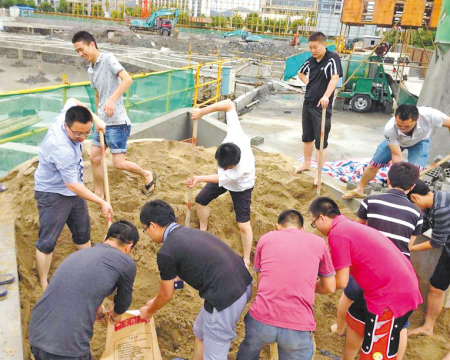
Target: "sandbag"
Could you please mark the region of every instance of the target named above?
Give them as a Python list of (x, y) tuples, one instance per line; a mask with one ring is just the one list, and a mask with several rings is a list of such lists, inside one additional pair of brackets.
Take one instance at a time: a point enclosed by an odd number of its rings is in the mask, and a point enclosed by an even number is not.
[(108, 322), (106, 343), (106, 347), (101, 357), (101, 360), (162, 360), (157, 338), (155, 325), (153, 316), (150, 320), (143, 320), (139, 315), (139, 311), (128, 311), (122, 316), (122, 320), (115, 325)]

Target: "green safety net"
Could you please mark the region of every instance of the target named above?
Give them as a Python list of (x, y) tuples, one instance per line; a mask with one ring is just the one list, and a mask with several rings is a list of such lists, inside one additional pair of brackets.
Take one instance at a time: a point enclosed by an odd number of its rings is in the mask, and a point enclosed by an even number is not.
[[(302, 53), (288, 57), (285, 62), (285, 67), (283, 80), (286, 81), (296, 76), (300, 68), (307, 59), (311, 57), (311, 53), (309, 51)], [(335, 50), (335, 44), (327, 46), (328, 51), (334, 52)]]
[[(75, 98), (86, 104), (91, 110), (95, 108), (94, 102), (95, 90), (88, 85), (68, 85), (57, 89), (17, 95), (0, 95), (0, 176), (19, 164), (37, 154), (38, 146), (45, 135), (46, 129), (63, 108), (63, 99)], [(124, 95), (124, 101), (132, 126), (152, 119), (164, 114), (178, 109), (192, 106), (195, 86), (193, 69), (186, 70), (172, 70), (160, 73), (151, 74), (141, 77), (135, 78), (129, 90), (129, 96)], [(22, 138), (16, 138), (31, 132), (35, 132)]]

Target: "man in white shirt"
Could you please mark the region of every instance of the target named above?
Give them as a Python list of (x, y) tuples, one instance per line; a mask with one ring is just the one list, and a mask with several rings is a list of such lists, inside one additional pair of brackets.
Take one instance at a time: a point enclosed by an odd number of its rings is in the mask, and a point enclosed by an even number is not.
[(408, 162), (413, 164), (422, 169), (427, 165), (430, 143), (430, 138), (433, 127), (445, 127), (450, 128), (450, 117), (438, 110), (428, 107), (417, 107), (411, 104), (403, 104), (398, 107), (394, 116), (388, 122), (385, 127), (384, 132), (385, 139), (379, 145), (374, 156), (365, 170), (356, 189), (345, 192), (341, 197), (345, 199), (360, 198), (365, 198), (364, 189), (375, 176), (380, 168), (386, 166), (391, 159), (393, 163), (405, 161), (403, 159), (402, 153), (406, 148), (408, 151)]
[(250, 214), (251, 196), (255, 181), (255, 162), (249, 139), (242, 130), (236, 110), (231, 100), (225, 100), (201, 109), (192, 109), (192, 120), (196, 121), (210, 113), (220, 111), (226, 112), (227, 128), (227, 136), (217, 150), (215, 156), (218, 163), (218, 173), (214, 175), (197, 176), (187, 180), (187, 187), (193, 187), (200, 182), (206, 182), (207, 184), (196, 197), (196, 207), (200, 223), (200, 230), (206, 231), (210, 212), (208, 204), (223, 193), (229, 191), (232, 198), (236, 216), (236, 220), (240, 229), (243, 246), (244, 262), (248, 268), (250, 261), (250, 256), (253, 239), (253, 234), (250, 222)]

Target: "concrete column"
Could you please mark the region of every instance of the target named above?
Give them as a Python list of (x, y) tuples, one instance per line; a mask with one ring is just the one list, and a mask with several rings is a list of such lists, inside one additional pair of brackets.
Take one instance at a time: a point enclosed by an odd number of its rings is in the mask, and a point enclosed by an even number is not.
[(40, 52), (37, 53), (38, 70), (39, 74), (41, 72), (43, 72), (42, 61), (42, 53)]
[(23, 61), (23, 49), (18, 49), (18, 61)]

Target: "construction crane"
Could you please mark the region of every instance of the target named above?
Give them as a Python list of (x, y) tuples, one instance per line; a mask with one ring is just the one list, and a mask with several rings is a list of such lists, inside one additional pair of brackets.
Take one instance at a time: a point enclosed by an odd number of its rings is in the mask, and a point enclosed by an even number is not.
[[(176, 25), (178, 20), (179, 12), (179, 8), (175, 9), (163, 9), (155, 11), (151, 15), (148, 19), (131, 19), (129, 26), (131, 30), (144, 30), (158, 32), (162, 35), (170, 36)], [(173, 19), (161, 18), (164, 16), (173, 16)]]

